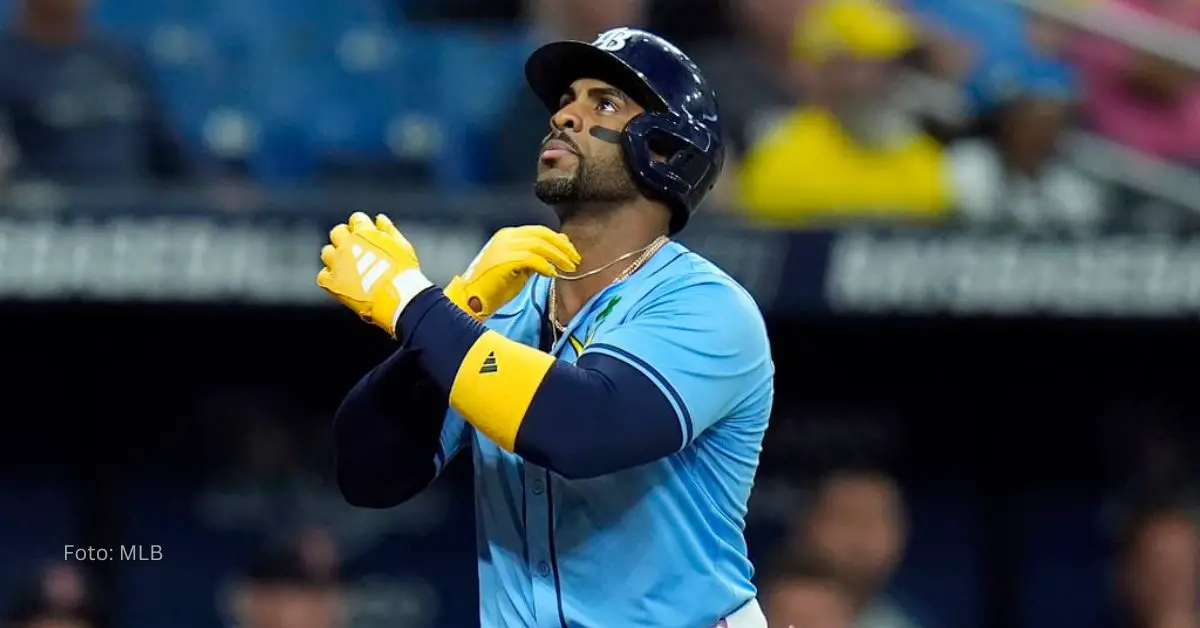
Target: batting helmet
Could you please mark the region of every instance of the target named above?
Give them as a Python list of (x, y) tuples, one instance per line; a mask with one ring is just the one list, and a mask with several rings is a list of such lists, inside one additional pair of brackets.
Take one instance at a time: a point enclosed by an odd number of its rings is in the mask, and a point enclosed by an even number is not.
[(602, 80), (625, 91), (646, 110), (629, 121), (621, 134), (620, 142), (627, 162), (638, 184), (648, 196), (664, 200), (672, 208), (671, 233), (679, 232), (716, 183), (724, 163), (724, 147), (716, 96), (696, 65), (681, 51), (663, 38), (638, 29), (618, 28), (603, 32), (594, 42), (560, 41), (547, 44), (534, 51), (525, 65), (526, 78), (533, 91), (552, 113), (559, 111), (561, 98), (574, 81), (583, 78)]

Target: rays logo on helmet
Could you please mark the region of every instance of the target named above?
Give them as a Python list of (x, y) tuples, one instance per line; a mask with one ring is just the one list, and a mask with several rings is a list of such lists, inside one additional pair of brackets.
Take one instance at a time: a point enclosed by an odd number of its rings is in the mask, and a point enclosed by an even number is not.
[(615, 52), (623, 49), (633, 34), (628, 28), (615, 28), (600, 34), (592, 45), (602, 50), (610, 52)]

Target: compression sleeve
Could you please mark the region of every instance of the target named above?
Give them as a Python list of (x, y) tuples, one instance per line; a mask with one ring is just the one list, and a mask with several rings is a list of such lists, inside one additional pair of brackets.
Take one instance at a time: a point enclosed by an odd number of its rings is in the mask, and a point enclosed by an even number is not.
[(450, 406), (497, 445), (568, 478), (592, 477), (643, 464), (681, 449), (684, 437), (674, 409), (658, 386), (637, 369), (622, 361), (605, 355), (586, 356), (574, 366), (487, 329), (452, 305), (439, 290), (428, 290), (410, 302), (399, 322), (406, 345), (416, 351), (424, 369), (436, 383), (450, 389)]
[(425, 372), (411, 350), (401, 349), (363, 377), (347, 395), (336, 413), (334, 425), (337, 482), (344, 497), (352, 505), (374, 508), (392, 507), (414, 497), (431, 482), (454, 451), (447, 451), (445, 432), (447, 417), (447, 396)]

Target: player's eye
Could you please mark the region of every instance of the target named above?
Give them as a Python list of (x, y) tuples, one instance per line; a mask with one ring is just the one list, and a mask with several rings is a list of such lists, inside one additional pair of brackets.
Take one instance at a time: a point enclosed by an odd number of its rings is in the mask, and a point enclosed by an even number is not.
[(605, 98), (598, 100), (597, 109), (609, 113), (614, 113), (618, 111), (618, 106), (611, 99)]

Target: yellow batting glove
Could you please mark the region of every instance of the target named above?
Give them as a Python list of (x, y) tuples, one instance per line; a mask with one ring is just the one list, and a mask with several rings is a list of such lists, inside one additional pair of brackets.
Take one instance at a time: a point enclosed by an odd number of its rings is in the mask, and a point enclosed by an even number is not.
[(460, 308), (481, 321), (489, 317), (521, 291), (533, 273), (554, 277), (558, 271), (573, 272), (582, 258), (567, 237), (544, 226), (536, 225), (504, 228), (497, 231), (463, 273), (450, 281), (443, 290), (446, 296)]
[(417, 255), (414, 248), (385, 215), (379, 214), (374, 222), (364, 213), (353, 213), (346, 224), (339, 225), (330, 232), (330, 244), (322, 248), (321, 257), (324, 266), (317, 278), (318, 285), (365, 320), (383, 329), (395, 338), (397, 322), (405, 306), (421, 291), (433, 285), (421, 272)]

